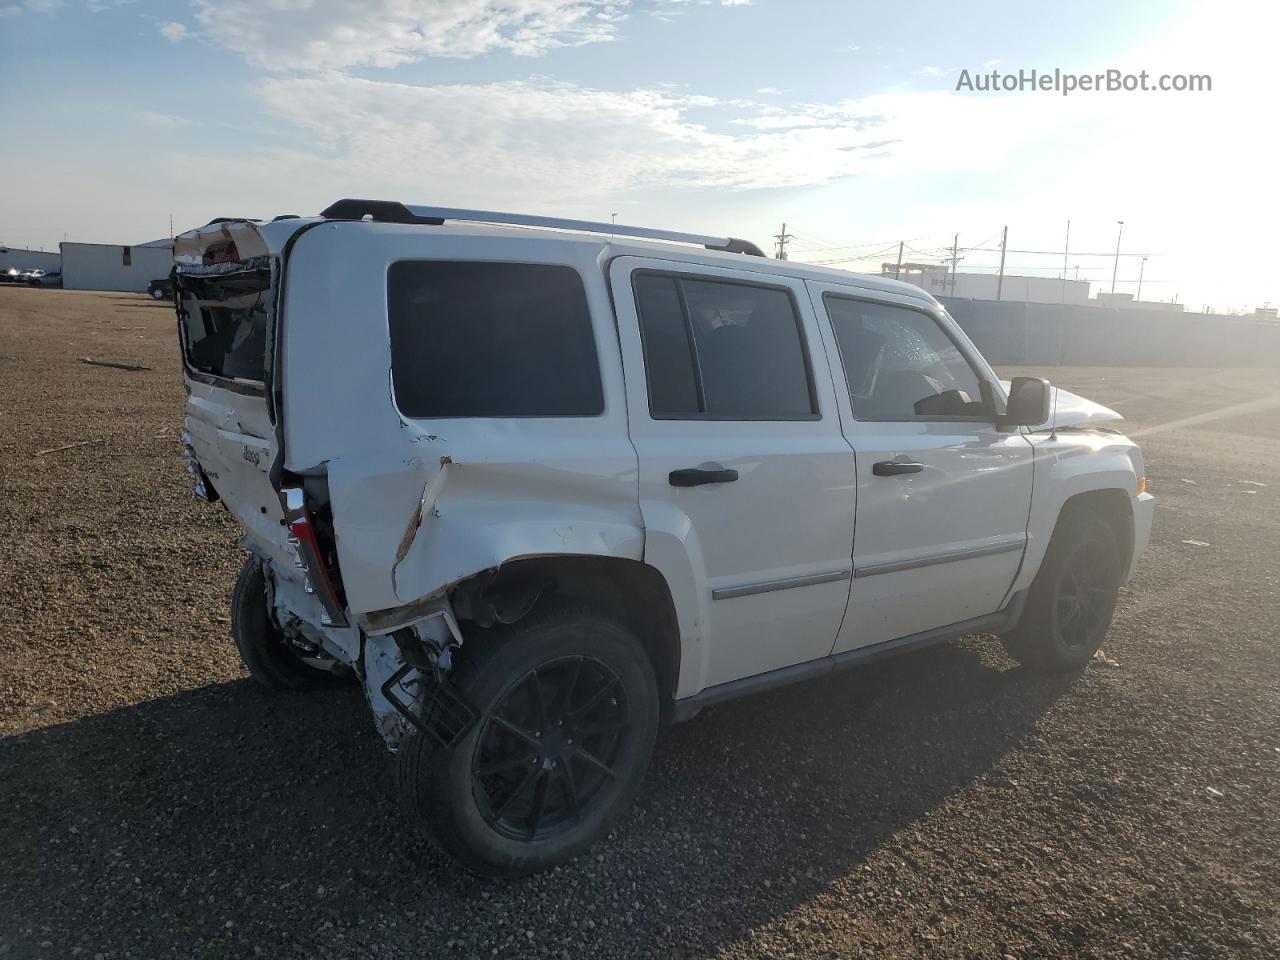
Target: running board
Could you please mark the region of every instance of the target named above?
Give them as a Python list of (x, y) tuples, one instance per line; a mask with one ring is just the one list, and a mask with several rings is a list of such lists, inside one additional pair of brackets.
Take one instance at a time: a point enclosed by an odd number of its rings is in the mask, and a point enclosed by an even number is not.
[(957, 623), (759, 674), (710, 687), (695, 695), (673, 702), (671, 718), (674, 723), (690, 719), (703, 709), (729, 700), (771, 690), (794, 683), (812, 679), (893, 656), (926, 648), (954, 638), (975, 633), (1004, 633), (1016, 626), (1022, 614), (1028, 592), (1022, 591), (1014, 596), (1002, 610)]

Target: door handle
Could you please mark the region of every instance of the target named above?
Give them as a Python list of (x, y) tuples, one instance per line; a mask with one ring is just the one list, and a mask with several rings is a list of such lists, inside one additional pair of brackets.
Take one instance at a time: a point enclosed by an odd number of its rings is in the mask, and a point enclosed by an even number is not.
[(882, 461), (874, 464), (872, 469), (875, 476), (893, 476), (917, 473), (923, 471), (924, 464), (916, 462), (896, 461)]
[(739, 475), (737, 470), (721, 468), (710, 469), (694, 468), (686, 468), (672, 471), (669, 475), (669, 484), (678, 487), (689, 487), (706, 484), (732, 482), (737, 480)]

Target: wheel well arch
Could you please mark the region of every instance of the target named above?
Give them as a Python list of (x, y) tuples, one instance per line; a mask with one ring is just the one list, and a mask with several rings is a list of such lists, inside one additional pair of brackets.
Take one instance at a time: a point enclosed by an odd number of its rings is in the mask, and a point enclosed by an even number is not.
[(1112, 529), (1119, 550), (1122, 571), (1129, 568), (1134, 546), (1133, 506), (1130, 495), (1124, 490), (1117, 488), (1104, 488), (1075, 494), (1063, 502), (1053, 531), (1054, 535), (1080, 513), (1088, 513), (1102, 517)]
[(483, 628), (497, 622), (512, 623), (526, 616), (544, 599), (552, 596), (582, 603), (601, 614), (615, 618), (636, 632), (653, 665), (661, 697), (663, 719), (669, 718), (681, 667), (681, 643), (674, 602), (665, 578), (655, 567), (637, 560), (589, 555), (547, 555), (514, 559), (455, 584), (450, 591), (450, 602), (459, 621)]

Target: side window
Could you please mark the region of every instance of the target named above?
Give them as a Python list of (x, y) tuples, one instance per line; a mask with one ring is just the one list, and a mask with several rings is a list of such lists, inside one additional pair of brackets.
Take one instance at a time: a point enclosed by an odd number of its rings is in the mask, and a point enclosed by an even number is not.
[(406, 416), (428, 418), (469, 417), (566, 417), (593, 416), (604, 412), (603, 391), (585, 290), (580, 275), (569, 266), (517, 263), (441, 261), (399, 261), (388, 270), (388, 304), (393, 383), (397, 404)]
[(985, 415), (979, 378), (949, 336), (932, 317), (915, 310), (828, 294), (823, 298), (835, 333), (856, 419), (901, 420), (950, 416), (969, 417)]
[(660, 419), (786, 420), (815, 418), (818, 411), (798, 316), (790, 292), (780, 288), (664, 274), (637, 273), (633, 281), (642, 334), (651, 415)]

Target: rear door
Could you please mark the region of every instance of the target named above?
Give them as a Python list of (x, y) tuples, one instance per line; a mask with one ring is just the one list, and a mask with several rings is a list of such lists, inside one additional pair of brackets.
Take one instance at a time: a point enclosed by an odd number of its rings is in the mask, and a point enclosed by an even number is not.
[(828, 655), (836, 635), (849, 590), (855, 497), (853, 452), (840, 431), (831, 372), (803, 283), (760, 273), (635, 257), (618, 257), (609, 267), (623, 354), (631, 436), (639, 456), (639, 497), (645, 528), (645, 557), (682, 587), (691, 582), (699, 618), (692, 637), (684, 637), (686, 654), (700, 658), (695, 670), (684, 670), (680, 697), (710, 686)]
[(997, 611), (1003, 605), (1023, 556), (1032, 491), (1032, 449), (1020, 432), (998, 429), (984, 398), (983, 380), (999, 391), (993, 374), (968, 343), (949, 330), (931, 305), (842, 285), (809, 283), (814, 305), (823, 315), (824, 332), (841, 367), (849, 404), (841, 397), (845, 432), (857, 455), (857, 517), (853, 546), (854, 576), (849, 605), (834, 651), (839, 652), (942, 627)]

